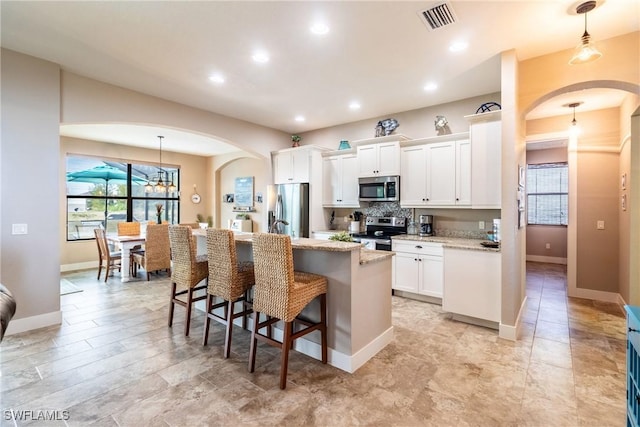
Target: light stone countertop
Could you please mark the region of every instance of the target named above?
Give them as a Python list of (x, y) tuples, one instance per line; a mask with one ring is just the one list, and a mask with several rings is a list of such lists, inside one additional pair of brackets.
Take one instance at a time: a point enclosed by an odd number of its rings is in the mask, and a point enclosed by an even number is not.
[(479, 243), (487, 240), (455, 237), (435, 236), (425, 237), (421, 237), (417, 235), (402, 235), (400, 236), (393, 236), (392, 239), (398, 241), (404, 240), (422, 242), (441, 243), (446, 248), (451, 248), (472, 250), (490, 252), (500, 252), (501, 248), (488, 248), (484, 247)]
[[(297, 238), (291, 240), (293, 249), (330, 251), (339, 252), (347, 252), (356, 250), (360, 250), (360, 264), (366, 264), (386, 259), (395, 255), (395, 252), (364, 249), (360, 243), (335, 241), (306, 238)], [(237, 244), (252, 243), (253, 233), (244, 232), (233, 233)], [(193, 235), (206, 236), (206, 230), (194, 230)]]

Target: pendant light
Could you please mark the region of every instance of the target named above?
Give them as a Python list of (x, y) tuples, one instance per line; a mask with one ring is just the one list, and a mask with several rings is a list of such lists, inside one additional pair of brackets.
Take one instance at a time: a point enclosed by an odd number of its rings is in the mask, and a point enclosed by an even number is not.
[(582, 64), (594, 61), (600, 58), (602, 54), (591, 41), (591, 37), (587, 30), (587, 13), (596, 7), (596, 1), (591, 0), (583, 3), (576, 7), (576, 12), (579, 14), (584, 14), (585, 22), (585, 29), (580, 41), (580, 42), (576, 48), (573, 56), (569, 62), (570, 65)]
[(150, 180), (145, 187), (145, 193), (155, 192), (159, 193), (160, 192), (165, 192), (166, 188), (162, 178), (162, 142), (163, 136), (158, 136), (159, 140), (159, 159), (158, 176), (157, 181), (153, 185)]
[(573, 109), (573, 118), (570, 125), (569, 130), (570, 134), (576, 136), (581, 133), (576, 119), (575, 112), (576, 107), (580, 106), (583, 102), (571, 102), (573, 103), (566, 104), (563, 106), (568, 107)]

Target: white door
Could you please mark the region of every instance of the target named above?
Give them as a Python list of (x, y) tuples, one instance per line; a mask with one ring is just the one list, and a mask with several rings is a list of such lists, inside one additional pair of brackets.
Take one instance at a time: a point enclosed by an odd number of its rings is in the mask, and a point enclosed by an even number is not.
[(426, 149), (423, 145), (413, 147), (403, 147), (401, 153), (401, 179), (400, 183), (401, 187), (400, 196), (402, 206), (421, 206), (426, 204), (426, 197), (427, 193), (426, 188), (427, 175)]
[(393, 142), (376, 144), (378, 145), (378, 171), (377, 175), (382, 176), (394, 176), (400, 174), (400, 148), (398, 140)]
[(422, 256), (420, 261), (422, 269), (422, 278), (420, 285), (419, 293), (422, 294), (434, 297), (442, 298), (443, 292), (443, 264), (442, 257)]
[(427, 167), (427, 204), (440, 206), (455, 205), (455, 142), (440, 143), (428, 144)]
[(394, 280), (393, 289), (415, 293), (418, 293), (419, 271), (419, 266), (418, 255), (409, 253), (397, 252), (394, 258)]
[(357, 156), (354, 154), (342, 156), (341, 163), (342, 161), (341, 170), (342, 179), (341, 186), (341, 194), (342, 204), (349, 207), (360, 207), (359, 200), (358, 167)]
[(472, 185), (471, 174), (471, 145), (469, 140), (464, 140), (460, 141), (456, 141), (456, 205), (471, 205), (471, 189)]
[(274, 184), (285, 184), (293, 182), (293, 170), (292, 157), (290, 152), (285, 152), (281, 153), (277, 153), (273, 155), (274, 179)]
[(360, 177), (372, 177), (377, 175), (377, 152), (378, 154), (377, 148), (375, 144), (372, 145), (360, 146), (357, 147), (358, 175)]
[(323, 205), (328, 206), (334, 206), (340, 197), (341, 180), (340, 161), (340, 157), (328, 157), (323, 159)]
[(299, 149), (297, 150), (291, 151), (292, 159), (292, 174), (294, 183), (309, 183), (310, 157), (310, 153), (308, 149)]

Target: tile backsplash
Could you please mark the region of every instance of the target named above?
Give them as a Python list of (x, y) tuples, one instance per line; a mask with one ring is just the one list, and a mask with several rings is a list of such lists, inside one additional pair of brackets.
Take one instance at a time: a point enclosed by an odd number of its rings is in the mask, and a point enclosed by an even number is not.
[[(461, 209), (422, 209), (402, 208), (398, 202), (373, 202), (369, 203), (362, 203), (362, 207), (357, 209), (325, 209), (325, 215), (328, 219), (332, 210), (336, 213), (335, 228), (341, 230), (347, 230), (350, 223), (343, 218), (352, 215), (354, 211), (361, 211), (365, 216), (398, 216), (418, 220), (419, 215), (433, 215), (435, 235), (454, 237), (486, 239), (486, 233), (492, 229), (493, 218), (500, 218), (501, 210)], [(484, 221), (484, 229), (479, 228), (480, 221)], [(360, 228), (364, 231), (364, 220)]]

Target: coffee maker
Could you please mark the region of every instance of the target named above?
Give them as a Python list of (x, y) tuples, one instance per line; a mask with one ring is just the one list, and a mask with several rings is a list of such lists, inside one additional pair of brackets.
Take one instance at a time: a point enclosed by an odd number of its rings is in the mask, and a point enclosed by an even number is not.
[(419, 236), (433, 236), (433, 215), (419, 215)]

